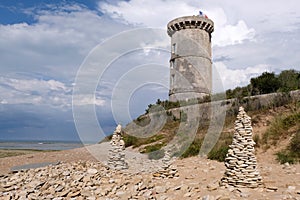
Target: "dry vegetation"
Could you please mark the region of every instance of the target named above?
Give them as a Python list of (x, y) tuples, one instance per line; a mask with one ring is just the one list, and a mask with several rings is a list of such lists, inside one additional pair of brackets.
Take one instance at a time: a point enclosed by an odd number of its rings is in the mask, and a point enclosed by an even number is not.
[[(262, 107), (257, 107), (252, 105), (247, 101), (243, 100), (244, 106), (249, 109), (246, 110), (253, 120), (254, 134), (253, 138), (256, 143), (256, 148), (265, 151), (272, 147), (276, 147), (276, 145), (283, 145), (278, 141), (289, 140), (287, 144), (278, 148), (279, 150), (273, 153), (277, 155), (277, 160), (281, 163), (289, 162), (290, 163), (295, 163), (299, 161), (300, 155), (300, 146), (300, 102), (290, 102), (285, 98), (280, 98), (270, 108)], [(127, 146), (131, 146), (142, 153), (150, 153), (148, 158), (157, 159), (163, 157), (164, 152), (160, 150), (162, 147), (172, 140), (178, 128), (180, 121), (173, 120), (167, 122), (162, 130), (157, 134), (149, 138), (144, 138), (142, 139), (127, 135), (124, 138)], [(228, 146), (232, 141), (233, 130), (236, 112), (238, 108), (241, 104), (237, 103), (228, 111), (222, 133), (217, 143), (208, 155), (208, 158), (214, 160), (223, 161), (228, 151)], [(180, 153), (182, 158), (198, 155), (201, 146), (208, 127), (208, 123), (203, 123), (199, 125), (197, 134), (194, 140), (191, 144), (185, 151)]]

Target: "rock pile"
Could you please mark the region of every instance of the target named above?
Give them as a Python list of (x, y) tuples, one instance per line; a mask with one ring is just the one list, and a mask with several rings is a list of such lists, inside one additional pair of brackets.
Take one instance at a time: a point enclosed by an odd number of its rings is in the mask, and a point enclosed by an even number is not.
[(41, 168), (31, 169), (5, 175), (0, 175), (0, 200), (24, 200), (26, 199), (33, 200), (47, 199), (58, 200), (122, 200), (129, 199), (134, 200), (147, 199), (168, 200), (179, 199), (172, 196), (182, 196), (187, 193), (196, 196), (198, 190), (198, 184), (189, 187), (178, 183), (168, 182), (167, 183), (163, 180), (154, 178), (151, 173), (138, 173), (132, 174), (127, 172), (127, 170), (113, 170), (109, 169), (104, 165), (99, 162), (80, 162), (62, 163)]
[(161, 178), (170, 178), (179, 177), (179, 174), (177, 168), (173, 165), (172, 164), (170, 152), (167, 149), (165, 152), (165, 155), (162, 160), (162, 165), (161, 170), (158, 171), (153, 174), (154, 177)]
[(121, 125), (118, 125), (112, 136), (111, 143), (110, 141), (111, 147), (111, 148), (109, 151), (107, 166), (112, 169), (120, 170), (129, 168), (128, 167), (128, 164), (125, 160), (125, 151), (124, 153), (125, 147), (125, 143), (121, 135), (122, 129)]
[[(180, 177), (171, 179), (157, 178), (153, 177), (153, 172), (148, 172), (148, 165), (145, 172), (130, 172), (131, 168), (127, 170), (112, 170), (108, 168), (100, 162), (86, 161), (80, 161), (68, 163), (62, 162), (58, 164), (40, 168), (33, 169), (29, 169), (12, 173), (0, 175), (0, 200), (22, 200), (24, 199), (33, 200), (47, 199), (58, 200), (123, 200), (127, 199), (134, 200), (148, 199), (165, 200), (190, 199), (220, 200), (247, 199), (300, 199), (300, 193), (298, 183), (300, 168), (297, 164), (297, 172), (293, 175), (286, 174), (280, 165), (270, 164), (273, 175), (264, 175), (266, 182), (274, 184), (272, 187), (248, 189), (250, 188), (238, 188), (231, 186), (226, 188), (222, 187), (218, 187), (214, 180), (218, 180), (223, 176), (219, 172), (225, 170), (224, 164), (214, 161), (209, 161), (203, 158), (194, 157), (176, 161), (176, 167), (180, 173)], [(214, 166), (216, 168), (210, 168), (208, 172), (203, 170), (210, 166)], [(131, 166), (135, 165), (135, 161), (130, 161)], [(260, 173), (264, 173), (263, 167)]]
[(238, 187), (243, 187), (256, 188), (262, 184), (262, 179), (257, 169), (257, 163), (255, 155), (255, 151), (254, 147), (255, 143), (252, 138), (252, 132), (251, 119), (246, 113), (242, 107), (240, 107), (239, 112), (237, 116), (237, 120), (235, 122), (235, 132), (233, 137), (233, 141), (229, 148), (225, 161), (226, 170), (224, 176), (221, 180), (220, 185), (230, 185)]
[(94, 200), (98, 199), (102, 200), (109, 199), (113, 200), (122, 199), (141, 199), (138, 197), (145, 197), (145, 199), (150, 199), (158, 192), (154, 192), (155, 186), (152, 182), (151, 176), (144, 175), (146, 176), (128, 174), (122, 171), (117, 171), (109, 169), (99, 162), (76, 162), (72, 163), (63, 163), (56, 165), (22, 171), (13, 174), (3, 175), (0, 176), (0, 199), (7, 200), (17, 199), (19, 200), (28, 199), (32, 200), (47, 199), (60, 200), (64, 199), (85, 200), (83, 199)]

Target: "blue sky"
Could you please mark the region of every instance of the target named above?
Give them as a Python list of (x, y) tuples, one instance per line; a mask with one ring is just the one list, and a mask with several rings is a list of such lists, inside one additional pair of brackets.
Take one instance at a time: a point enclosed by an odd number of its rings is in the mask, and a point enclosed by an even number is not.
[(94, 11), (98, 1), (88, 0), (66, 1), (56, 0), (28, 0), (24, 1), (16, 0), (2, 0), (0, 6), (0, 23), (5, 25), (8, 24), (13, 24), (25, 22), (29, 24), (31, 24), (37, 22), (33, 17), (32, 15), (27, 15), (29, 14), (25, 12), (27, 9), (33, 10), (31, 9), (46, 9), (50, 5), (71, 4), (81, 4), (86, 7)]
[[(103, 136), (102, 131), (107, 134), (112, 132), (116, 123), (125, 124), (131, 120), (119, 106), (125, 106), (130, 117), (134, 118), (143, 113), (148, 104), (155, 102), (157, 98), (168, 99), (168, 83), (169, 37), (165, 34), (167, 21), (185, 15), (196, 15), (201, 8), (215, 23), (215, 31), (213, 35), (213, 53), (214, 67), (220, 76), (214, 74), (215, 90), (220, 90), (219, 85), (226, 89), (247, 85), (250, 78), (258, 75), (265, 71), (279, 72), (291, 68), (299, 70), (299, 64), (300, 6), (298, 0), (280, 1), (267, 0), (263, 2), (256, 0), (250, 2), (243, 0), (159, 0), (99, 1), (85, 0), (63, 1), (29, 0), (25, 1), (2, 0), (0, 6), (0, 140), (80, 140), (97, 140)], [(89, 79), (92, 75), (97, 86), (92, 95), (81, 93), (72, 108), (73, 89), (82, 84), (91, 83)], [(96, 62), (100, 63), (109, 57), (113, 58), (103, 74), (93, 77), (99, 72), (99, 68), (84, 68), (93, 61), (93, 53), (98, 52)], [(147, 42), (143, 42), (143, 32), (130, 31), (149, 27), (159, 29), (152, 34)], [(82, 116), (74, 115), (74, 107), (84, 111), (84, 108), (94, 110), (98, 124), (92, 123), (91, 113), (80, 112)], [(131, 51), (116, 57), (117, 53), (127, 48)], [(90, 76), (79, 82), (81, 76), (86, 73)], [(127, 91), (131, 94), (129, 99), (124, 99)], [(132, 74), (141, 79), (132, 79)], [(159, 74), (154, 80), (152, 74)], [(74, 119), (83, 119), (83, 123)], [(144, 30), (145, 36), (150, 31)], [(100, 50), (105, 46), (105, 51)], [(136, 84), (135, 88), (129, 87)]]

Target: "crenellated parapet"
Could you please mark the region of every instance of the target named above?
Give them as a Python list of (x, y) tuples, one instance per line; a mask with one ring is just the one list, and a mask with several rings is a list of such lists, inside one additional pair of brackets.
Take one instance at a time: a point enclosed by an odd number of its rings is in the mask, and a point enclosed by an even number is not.
[(168, 30), (167, 29), (168, 34), (170, 37), (177, 31), (184, 29), (199, 29), (207, 31), (210, 35), (214, 30), (214, 25), (213, 21), (209, 19), (202, 16), (187, 16), (183, 17), (177, 18), (169, 22), (167, 26)]

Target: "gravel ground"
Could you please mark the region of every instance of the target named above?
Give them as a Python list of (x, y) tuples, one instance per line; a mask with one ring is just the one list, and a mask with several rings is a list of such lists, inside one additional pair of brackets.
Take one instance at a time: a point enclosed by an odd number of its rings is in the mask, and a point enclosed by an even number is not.
[[(224, 163), (213, 161), (198, 157), (176, 160), (173, 164), (178, 170), (179, 177), (171, 179), (154, 178), (152, 173), (159, 169), (160, 165), (160, 161), (149, 161), (146, 156), (129, 149), (126, 149), (126, 159), (129, 164), (129, 169), (122, 172), (122, 174), (108, 170), (107, 173), (113, 179), (127, 180), (114, 183), (109, 181), (104, 185), (111, 189), (104, 196), (114, 197), (110, 199), (125, 199), (121, 197), (117, 195), (129, 195), (145, 196), (149, 195), (158, 199), (167, 199), (171, 200), (178, 199), (257, 199), (289, 199), (300, 200), (300, 164), (294, 165), (279, 165), (274, 161), (270, 162), (271, 158), (264, 159), (267, 155), (260, 154), (258, 157), (258, 168), (263, 179), (263, 187), (256, 189), (250, 189), (244, 188), (240, 189), (219, 187), (218, 183), (222, 177), (225, 171)], [(103, 143), (83, 148), (54, 152), (46, 152), (20, 156), (3, 158), (0, 159), (0, 172), (2, 175), (3, 186), (0, 186), (5, 189), (16, 181), (21, 190), (23, 180), (16, 180), (17, 176), (30, 178), (37, 177), (26, 174), (29, 173), (35, 173), (53, 169), (50, 167), (43, 168), (16, 173), (18, 174), (8, 173), (12, 167), (23, 165), (50, 162), (62, 162), (54, 169), (64, 169), (66, 165), (71, 169), (80, 162), (87, 162), (93, 168), (99, 168), (101, 171), (101, 165), (105, 164), (109, 147), (109, 143)], [(74, 173), (86, 174), (89, 169), (74, 169)], [(69, 191), (69, 195), (82, 195), (77, 191)], [(54, 181), (61, 182), (60, 178), (54, 179), (54, 175), (49, 182)], [(96, 177), (100, 178), (107, 175), (98, 173)], [(10, 194), (14, 192), (17, 194), (18, 190), (13, 190), (8, 193)], [(123, 192), (123, 187), (127, 184), (127, 189)], [(131, 186), (136, 189), (131, 191)], [(121, 189), (113, 190), (115, 187)], [(105, 198), (95, 198), (98, 199), (107, 199)], [(40, 192), (39, 189), (34, 192)], [(140, 197), (139, 199), (148, 199)], [(67, 188), (68, 184), (63, 187)], [(42, 178), (47, 176), (39, 176)], [(3, 177), (6, 177), (4, 182)], [(139, 187), (135, 188), (137, 184)], [(95, 185), (95, 188), (99, 187)]]

